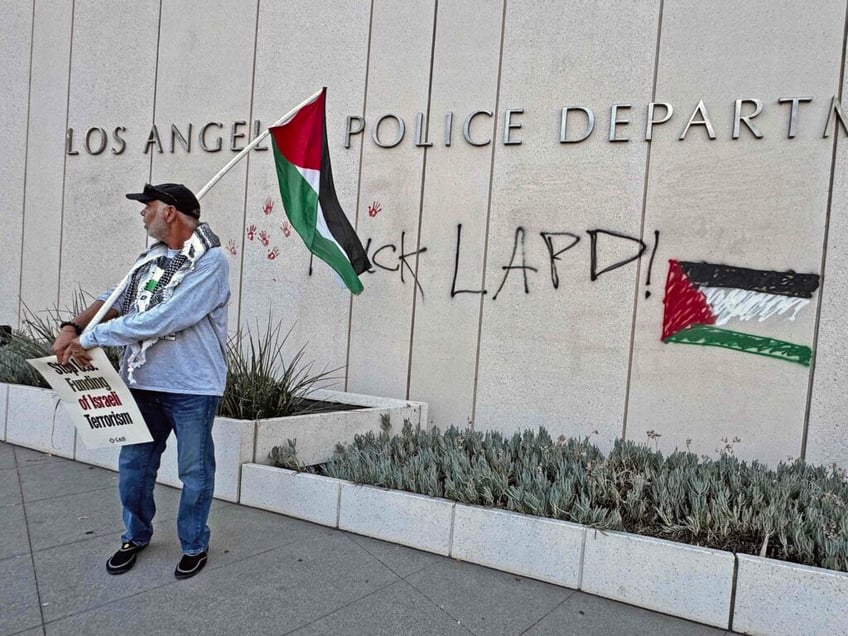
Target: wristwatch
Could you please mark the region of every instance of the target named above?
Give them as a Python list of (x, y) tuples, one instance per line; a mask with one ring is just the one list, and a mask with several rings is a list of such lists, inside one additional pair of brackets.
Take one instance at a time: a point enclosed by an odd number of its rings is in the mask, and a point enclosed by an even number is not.
[(60, 330), (67, 326), (73, 327), (77, 335), (81, 335), (83, 331), (82, 327), (78, 323), (71, 321), (65, 321), (61, 322), (59, 326)]

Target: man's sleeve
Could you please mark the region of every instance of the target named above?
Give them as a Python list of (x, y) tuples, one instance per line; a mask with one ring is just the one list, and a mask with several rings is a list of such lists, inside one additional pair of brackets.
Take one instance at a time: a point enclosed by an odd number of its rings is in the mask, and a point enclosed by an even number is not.
[(118, 317), (100, 325), (82, 335), (79, 342), (87, 349), (95, 346), (122, 346), (179, 332), (198, 323), (217, 307), (226, 303), (229, 297), (228, 280), (228, 264), (225, 256), (217, 249), (206, 254), (175, 288), (170, 298), (146, 311)]
[[(126, 293), (126, 285), (124, 291), (120, 293), (111, 307), (111, 309), (115, 310), (120, 314), (122, 310), (123, 300)], [(115, 288), (112, 288), (101, 294), (96, 299), (104, 302), (107, 301), (113, 292)]]

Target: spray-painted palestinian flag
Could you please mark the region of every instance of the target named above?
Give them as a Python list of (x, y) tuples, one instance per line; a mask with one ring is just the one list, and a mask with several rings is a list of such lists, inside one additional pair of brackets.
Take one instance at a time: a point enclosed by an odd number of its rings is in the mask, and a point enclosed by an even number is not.
[(776, 358), (809, 366), (812, 350), (807, 346), (759, 335), (719, 328), (732, 320), (765, 322), (783, 319), (794, 320), (799, 311), (809, 304), (813, 293), (819, 286), (819, 275), (751, 269), (704, 263), (698, 263), (670, 260), (665, 292), (662, 340), (667, 343), (674, 343), (722, 347)]
[(307, 103), (281, 124), (270, 129), (281, 195), (288, 218), (311, 252), (329, 264), (352, 293), (359, 294), (364, 288), (358, 277), (370, 267), (366, 252), (339, 204), (333, 182), (326, 130), (325, 106), (326, 86), (315, 99)]

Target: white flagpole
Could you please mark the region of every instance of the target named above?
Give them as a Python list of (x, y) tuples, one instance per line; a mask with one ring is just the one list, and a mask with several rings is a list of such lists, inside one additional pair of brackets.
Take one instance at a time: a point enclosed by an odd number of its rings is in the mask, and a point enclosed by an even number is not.
[(262, 134), (258, 136), (246, 147), (237, 155), (230, 160), (196, 195), (197, 199), (199, 200), (238, 162), (245, 156), (256, 146), (270, 134), (269, 128), (280, 125), (304, 106), (317, 98), (325, 88), (322, 88), (295, 107), (265, 130)]
[[(237, 155), (230, 160), (196, 195), (198, 201), (240, 160), (271, 133), (267, 128), (262, 134), (257, 137)], [(120, 295), (135, 267), (125, 276), (86, 327), (85, 331), (92, 329), (99, 323)], [(296, 106), (270, 126), (268, 128), (282, 124), (290, 117), (304, 106), (317, 98), (325, 88), (321, 89)]]

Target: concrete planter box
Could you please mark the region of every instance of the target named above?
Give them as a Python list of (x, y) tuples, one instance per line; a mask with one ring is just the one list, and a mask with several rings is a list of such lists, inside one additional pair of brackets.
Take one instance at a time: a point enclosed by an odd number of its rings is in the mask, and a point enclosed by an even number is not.
[[(466, 505), (422, 495), (364, 485), (255, 464), (243, 466), (242, 503), (326, 525), (571, 588), (724, 629), (753, 634), (848, 634), (848, 614), (843, 610), (848, 593), (848, 574), (744, 555), (619, 532), (603, 532), (575, 524), (499, 510)], [(731, 607), (735, 583), (735, 605)]]
[(9, 385), (6, 383), (0, 383), (0, 441), (6, 441), (6, 412), (8, 389)]
[(341, 484), (341, 491), (338, 528), (341, 529), (446, 556), (450, 555), (450, 542), (455, 502), (404, 492), (369, 486), (358, 485), (346, 482)]
[[(756, 634), (848, 634), (848, 612), (843, 611), (848, 593), (848, 574), (617, 532), (602, 532), (574, 524), (369, 486), (252, 463), (252, 459), (293, 437), (315, 462), (329, 458), (337, 442), (380, 427), (380, 413), (389, 412), (396, 429), (406, 418), (417, 424), (426, 422), (426, 405), (358, 396), (366, 408), (257, 422), (218, 418), (214, 428), (217, 462), (216, 497), (506, 571), (737, 632)], [(90, 450), (76, 443), (76, 432), (55, 394), (49, 389), (0, 384), (0, 428), (7, 442), (113, 469), (117, 468), (118, 448)], [(173, 442), (164, 457), (158, 481), (179, 486)], [(369, 421), (340, 417), (371, 410)], [(261, 427), (265, 436), (261, 450), (257, 441)]]
[[(241, 465), (252, 460), (255, 423), (251, 421), (217, 417), (213, 429), (213, 439), (215, 446), (216, 464), (215, 487), (214, 498), (238, 503), (241, 480)], [(82, 443), (78, 443), (74, 460), (117, 471), (120, 447), (89, 449)], [(157, 482), (179, 488), (182, 484), (179, 478), (177, 464), (177, 442), (172, 433), (168, 440), (166, 449), (162, 456)]]
[(69, 416), (55, 392), (49, 389), (10, 384), (6, 394), (6, 408), (5, 441), (14, 444), (62, 457), (73, 459), (75, 450), (76, 430)]
[(331, 478), (261, 465), (248, 463), (242, 466), (241, 497), (241, 504), (271, 511), (331, 527), (338, 527), (339, 498), (343, 481)]
[(457, 503), (455, 507), (451, 556), (466, 561), (575, 589), (579, 588), (586, 528), (580, 525), (561, 521), (530, 516), (501, 510), (465, 505)]
[(732, 630), (747, 634), (790, 635), (811, 634), (848, 634), (848, 573), (840, 572), (775, 560), (739, 554), (735, 602)]
[[(241, 480), (241, 465), (253, 460), (254, 449), (255, 422), (220, 417), (216, 417), (212, 432), (216, 462), (214, 498), (238, 503)], [(180, 488), (182, 484), (179, 478), (177, 460), (177, 441), (172, 432), (169, 438), (166, 449), (162, 456), (157, 482)]]
[(725, 629), (729, 626), (735, 562), (733, 553), (618, 532), (603, 532), (589, 529), (586, 538), (583, 565), (582, 591)]
[[(239, 502), (241, 483), (241, 466), (247, 462), (270, 464), (269, 453), (273, 447), (284, 445), (288, 439), (296, 439), (299, 460), (306, 465), (321, 463), (331, 458), (337, 442), (352, 442), (355, 435), (379, 430), (382, 417), (387, 414), (398, 431), (406, 419), (414, 425), (426, 425), (427, 404), (327, 390), (319, 390), (310, 394), (310, 399), (359, 407), (354, 410), (343, 410), (255, 421), (217, 418), (212, 432), (216, 448), (216, 498), (234, 502)], [(0, 383), (0, 429), (4, 441), (113, 470), (118, 470), (119, 448), (88, 449), (82, 442), (76, 444), (76, 430), (53, 390)], [(181, 487), (177, 468), (175, 439), (171, 437), (162, 459), (156, 482)]]
[(111, 447), (95, 449), (88, 448), (81, 440), (77, 445), (74, 459), (79, 462), (93, 465), (115, 471), (118, 471), (118, 459), (120, 451), (120, 447)]
[(343, 410), (256, 421), (256, 441), (253, 462), (270, 465), (269, 453), (276, 446), (285, 446), (288, 439), (296, 440), (297, 457), (303, 465), (313, 465), (328, 461), (332, 456), (337, 443), (353, 442), (355, 435), (380, 430), (381, 418), (388, 414), (395, 431), (399, 431), (406, 419), (414, 426), (427, 426), (427, 403), (398, 400), (330, 390), (317, 390), (309, 394), (310, 399), (360, 407), (354, 410)]

